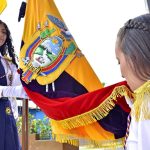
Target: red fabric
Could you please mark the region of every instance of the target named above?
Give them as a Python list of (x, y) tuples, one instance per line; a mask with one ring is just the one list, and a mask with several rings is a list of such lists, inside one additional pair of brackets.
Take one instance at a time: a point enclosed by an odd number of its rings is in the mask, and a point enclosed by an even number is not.
[[(111, 94), (113, 90), (116, 86), (125, 85), (126, 85), (126, 82), (121, 82), (98, 90), (88, 93), (72, 98), (63, 98), (51, 99), (44, 96), (38, 93), (34, 92), (33, 92), (25, 87), (24, 87), (26, 92), (31, 100), (38, 106), (39, 106), (42, 111), (49, 117), (55, 120), (61, 120), (75, 116), (76, 116), (89, 111), (97, 107)], [(130, 110), (123, 97), (121, 98), (117, 98), (119, 99), (117, 103), (117, 104), (121, 106), (121, 107), (124, 111), (129, 112)]]

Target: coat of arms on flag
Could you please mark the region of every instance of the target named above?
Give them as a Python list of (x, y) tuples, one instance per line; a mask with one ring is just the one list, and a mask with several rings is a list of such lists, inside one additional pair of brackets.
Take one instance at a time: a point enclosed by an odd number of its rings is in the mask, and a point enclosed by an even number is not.
[(79, 52), (75, 43), (72, 36), (63, 22), (59, 19), (49, 14), (47, 15), (47, 19), (45, 22), (43, 26), (39, 23), (37, 26), (37, 31), (31, 38), (23, 48), (20, 53), (20, 62), (22, 70), (23, 70), (22, 79), (24, 81), (28, 84), (30, 82), (34, 79), (36, 79), (39, 84), (44, 85), (52, 82), (55, 81), (71, 62), (76, 55), (77, 51)]

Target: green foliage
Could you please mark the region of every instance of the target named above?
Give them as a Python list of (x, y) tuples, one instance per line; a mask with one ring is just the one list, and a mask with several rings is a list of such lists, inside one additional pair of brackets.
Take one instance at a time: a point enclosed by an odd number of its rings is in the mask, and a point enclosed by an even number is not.
[(104, 82), (102, 82), (102, 84), (105, 88), (106, 83)]
[[(48, 117), (45, 116), (42, 120), (40, 119), (35, 119), (33, 115), (29, 114), (28, 119), (29, 129), (29, 133), (32, 134), (39, 134), (40, 139), (50, 139), (51, 135), (51, 131), (50, 120), (49, 121)], [(17, 124), (18, 132), (21, 133), (22, 133), (22, 116), (20, 116), (17, 121), (16, 124)]]

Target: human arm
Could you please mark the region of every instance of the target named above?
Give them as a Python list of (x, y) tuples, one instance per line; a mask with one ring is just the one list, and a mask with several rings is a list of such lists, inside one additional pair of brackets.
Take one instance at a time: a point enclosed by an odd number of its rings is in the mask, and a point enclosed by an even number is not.
[(139, 122), (138, 133), (138, 149), (136, 150), (150, 150), (150, 120), (144, 120)]
[(136, 122), (134, 118), (133, 117), (130, 125), (129, 134), (126, 145), (126, 150), (150, 150), (150, 129), (149, 131), (150, 124), (150, 120), (141, 120), (143, 121)]
[(23, 85), (18, 85), (20, 86), (0, 86), (0, 93), (1, 97), (13, 97), (24, 98), (28, 98), (26, 93), (25, 92), (23, 87), (21, 86)]
[(21, 83), (20, 79), (20, 75), (18, 74), (16, 66), (11, 62), (2, 57), (1, 60), (2, 64), (4, 67), (6, 74), (7, 86), (5, 83), (5, 86), (0, 85), (0, 97), (9, 97), (10, 99), (16, 97), (27, 98), (26, 94)]

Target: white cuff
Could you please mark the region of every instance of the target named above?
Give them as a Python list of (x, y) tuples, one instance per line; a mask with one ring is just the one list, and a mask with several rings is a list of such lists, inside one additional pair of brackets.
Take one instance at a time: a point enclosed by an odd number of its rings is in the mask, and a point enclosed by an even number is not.
[(27, 95), (24, 90), (22, 86), (22, 85), (18, 86), (0, 86), (0, 92), (1, 96), (6, 97), (15, 97), (24, 98), (28, 98)]

